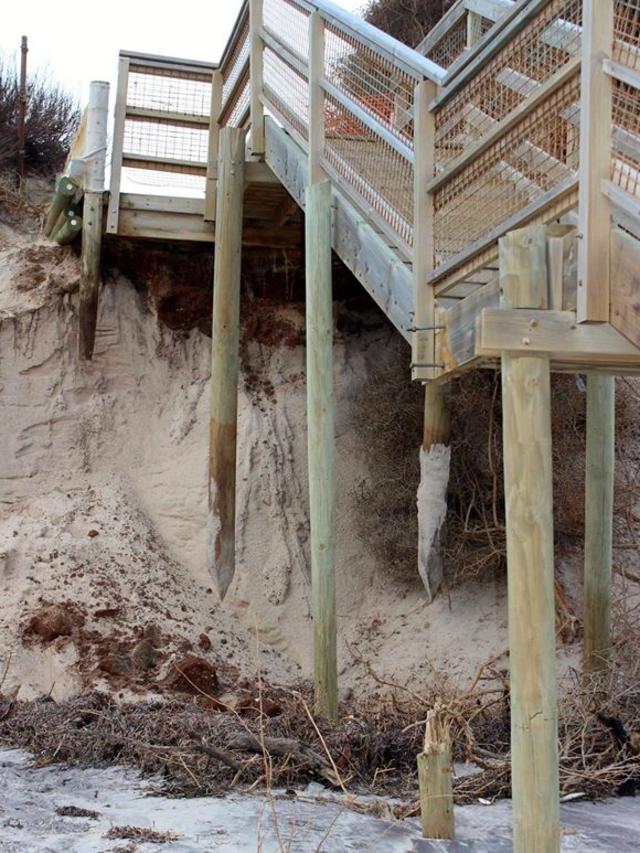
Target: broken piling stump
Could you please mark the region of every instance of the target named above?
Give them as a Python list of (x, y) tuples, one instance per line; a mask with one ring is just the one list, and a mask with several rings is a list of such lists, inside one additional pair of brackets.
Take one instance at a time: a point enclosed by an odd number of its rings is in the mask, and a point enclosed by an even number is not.
[(454, 817), (453, 804), (451, 747), (446, 716), (442, 707), (437, 707), (430, 711), (427, 717), (423, 752), (417, 756), (420, 797), (420, 805), (423, 837), (433, 839), (454, 839)]

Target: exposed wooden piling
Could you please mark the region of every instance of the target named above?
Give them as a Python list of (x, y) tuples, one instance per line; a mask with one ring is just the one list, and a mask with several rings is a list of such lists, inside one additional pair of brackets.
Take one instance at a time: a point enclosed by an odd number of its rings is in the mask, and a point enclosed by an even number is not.
[(65, 176), (61, 176), (58, 180), (53, 198), (48, 210), (43, 228), (43, 233), (48, 237), (52, 237), (59, 224), (60, 217), (67, 209), (70, 205), (79, 189), (77, 183), (73, 180)]
[(337, 675), (335, 577), (335, 476), (332, 331), (331, 224), (331, 186), (327, 180), (307, 187), (305, 212), (306, 230), (306, 305), (308, 456), (311, 535), (312, 604), (314, 631), (314, 679), (316, 712), (333, 719), (337, 716)]
[(109, 86), (107, 82), (95, 81), (91, 83), (87, 113), (84, 185), (84, 203), (82, 225), (81, 269), (79, 299), (79, 328), (78, 345), (80, 359), (92, 359), (94, 347), (98, 305), (98, 296), (101, 277), (101, 253), (107, 129)]
[(615, 377), (590, 373), (587, 378), (587, 419), (585, 509), (584, 632), (584, 650), (583, 667), (586, 673), (596, 671), (606, 665), (610, 648), (611, 588), (613, 497), (614, 490), (615, 394)]
[(235, 572), (235, 534), (237, 395), (239, 364), (239, 327), (243, 210), (243, 200), (245, 185), (245, 131), (240, 128), (225, 128), (220, 131), (217, 176), (213, 310), (209, 463), (209, 484), (208, 567), (217, 584), (220, 597), (224, 599)]
[(452, 788), (452, 763), (449, 733), (445, 715), (442, 709), (437, 708), (428, 712), (423, 752), (417, 758), (422, 829), (423, 837), (433, 839), (454, 839), (454, 808)]
[[(555, 654), (555, 622), (550, 397), (550, 368), (548, 356), (521, 356), (505, 352), (502, 356), (502, 395), (508, 580), (508, 608), (511, 685), (511, 748), (514, 843), (515, 853), (553, 853), (560, 850), (559, 796)], [(539, 261), (544, 254), (544, 232), (534, 227), (508, 233), (500, 242), (500, 282), (504, 307), (519, 308), (537, 301), (546, 279), (546, 268)]]
[(441, 549), (441, 534), (446, 520), (447, 500), (451, 453), (449, 443), (450, 424), (446, 386), (430, 381), (425, 384), (425, 398), (423, 440), (420, 455), (420, 483), (417, 496), (418, 520), (418, 571), (424, 585), (428, 600), (432, 602), (442, 582), (443, 572)]
[(423, 428), (423, 439), (422, 446), (425, 450), (429, 450), (436, 444), (449, 445), (450, 421), (449, 410), (446, 397), (447, 385), (433, 382), (426, 382), (425, 387), (424, 419)]

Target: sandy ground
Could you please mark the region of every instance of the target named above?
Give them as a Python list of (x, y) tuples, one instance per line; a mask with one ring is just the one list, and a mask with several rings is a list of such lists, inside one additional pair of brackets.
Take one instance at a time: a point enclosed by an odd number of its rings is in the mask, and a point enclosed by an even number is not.
[[(91, 364), (77, 362), (76, 309), (77, 261), (69, 251), (3, 230), (0, 243), (0, 403), (3, 413), (3, 439), (0, 445), (0, 670), (5, 694), (26, 698), (51, 692), (58, 700), (101, 682), (99, 635), (125, 645), (146, 632), (157, 632), (165, 658), (194, 649), (200, 655), (199, 638), (203, 632), (211, 643), (208, 660), (232, 662), (241, 672), (256, 673), (255, 631), (265, 651), (261, 665), (267, 679), (288, 681), (310, 673), (312, 658), (309, 569), (304, 363), (301, 309), (292, 306), (273, 309), (274, 340), (245, 340), (239, 406), (237, 574), (223, 607), (219, 604), (206, 569), (207, 466), (210, 339), (197, 331), (175, 332), (161, 326), (145, 298), (119, 273), (107, 278), (101, 292), (95, 356)], [(379, 327), (336, 336), (334, 366), (336, 394), (338, 627), (340, 679), (343, 694), (372, 690), (372, 682), (354, 662), (354, 653), (370, 661), (381, 676), (418, 686), (432, 683), (435, 671), (465, 681), (482, 662), (507, 650), (505, 583), (493, 579), (448, 591), (429, 604), (417, 570), (399, 578), (359, 532), (363, 487), (374, 478), (374, 449), (362, 440), (354, 401), (385, 360), (401, 358), (397, 333)], [(34, 611), (44, 605), (70, 602), (80, 607), (85, 638), (93, 634), (94, 644), (77, 643), (77, 630), (47, 643), (24, 644), (24, 632)]]
[[(270, 800), (262, 796), (231, 796), (224, 799), (203, 798), (175, 800), (153, 795), (153, 783), (143, 783), (134, 773), (116, 768), (105, 770), (31, 766), (29, 754), (16, 751), (4, 751), (0, 753), (0, 850), (9, 853), (96, 853), (100, 851), (174, 851), (180, 853), (215, 850), (221, 853), (282, 853), (377, 851), (388, 853), (427, 853), (463, 851), (478, 853), (507, 853), (510, 849), (510, 803), (504, 800), (494, 805), (475, 805), (456, 808), (456, 842), (432, 842), (421, 839), (418, 821), (391, 822), (349, 810), (339, 803), (322, 802), (323, 792), (317, 784), (294, 800), (277, 791)], [(563, 851), (608, 851), (622, 853), (640, 848), (640, 806), (631, 798), (594, 804), (575, 802), (562, 805)], [(162, 844), (136, 842), (134, 847), (125, 846), (131, 842), (104, 838), (111, 828), (125, 826), (175, 833), (175, 840)], [(71, 805), (98, 813), (94, 818), (59, 816), (55, 809)]]

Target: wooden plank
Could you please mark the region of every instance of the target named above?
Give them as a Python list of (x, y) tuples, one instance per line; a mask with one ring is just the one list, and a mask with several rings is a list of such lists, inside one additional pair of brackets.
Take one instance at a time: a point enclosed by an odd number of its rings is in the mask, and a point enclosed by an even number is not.
[(495, 357), (504, 351), (522, 355), (527, 354), (547, 355), (554, 360), (591, 365), (619, 363), (625, 365), (640, 362), (640, 350), (612, 326), (607, 323), (591, 324), (577, 324), (575, 313), (570, 311), (515, 310), (487, 308), (480, 313), (477, 331), (476, 356)]
[(547, 260), (549, 284), (549, 307), (555, 310), (576, 310), (577, 270), (577, 240), (575, 226), (555, 224), (546, 226), (547, 244)]
[(216, 246), (214, 266), (210, 432), (209, 455), (209, 523), (208, 568), (216, 582), (220, 598), (224, 599), (235, 572), (236, 441), (237, 435), (237, 394), (239, 370), (239, 321), (241, 276), (242, 206), (244, 191), (245, 131), (238, 128), (226, 128), (221, 131), (218, 168), (217, 218), (215, 237)]
[(611, 591), (614, 473), (615, 425), (615, 377), (589, 374), (587, 379), (585, 517), (584, 575), (584, 637), (583, 670), (588, 673), (604, 669), (608, 661), (611, 648)]
[(640, 348), (640, 241), (616, 227), (611, 233), (611, 283), (612, 287), (611, 324), (632, 343)]
[(640, 90), (640, 73), (605, 56), (602, 63), (604, 73), (617, 80), (635, 88)]
[(155, 171), (164, 171), (174, 173), (200, 175), (206, 175), (207, 167), (206, 163), (193, 161), (170, 158), (164, 158), (147, 155), (141, 155), (128, 152), (122, 153), (122, 165), (125, 167), (137, 168)]
[(120, 200), (120, 211), (128, 210), (164, 212), (202, 216), (204, 211), (204, 201), (200, 198), (183, 198), (171, 196), (164, 196), (147, 194), (123, 193)]
[[(510, 672), (511, 763), (513, 818), (513, 848), (516, 853), (560, 853), (559, 785), (555, 647), (555, 626), (550, 368), (548, 355), (517, 355), (503, 351), (501, 362), (508, 591), (508, 617)], [(541, 243), (544, 255), (544, 236), (533, 229), (528, 239), (526, 230), (509, 235), (500, 241), (500, 270), (501, 304), (508, 306), (502, 313), (530, 313), (520, 307), (536, 302), (546, 283), (546, 270), (538, 264)], [(522, 245), (529, 246), (533, 256), (530, 270), (523, 265)], [(527, 282), (533, 291), (527, 294)], [(485, 313), (501, 309), (484, 309)]]
[(547, 273), (547, 263), (546, 230), (544, 226), (537, 225), (508, 233), (502, 238), (500, 251), (508, 252), (509, 261), (508, 265), (501, 262), (500, 271), (500, 284), (503, 292), (502, 301), (503, 305), (531, 309), (546, 309), (549, 304)]
[(332, 720), (336, 720), (338, 711), (335, 564), (335, 436), (333, 390), (333, 337), (331, 231), (331, 186), (329, 180), (307, 187), (305, 216), (306, 228), (305, 248), (306, 266), (306, 322), (308, 453), (313, 626), (314, 630), (314, 696), (316, 712)]
[(466, 0), (456, 0), (451, 7), (440, 19), (429, 32), (420, 43), (416, 46), (415, 50), (425, 56), (427, 56), (449, 31), (457, 25), (465, 16), (467, 12)]
[(476, 332), (477, 318), (484, 307), (498, 307), (500, 298), (499, 280), (497, 276), (492, 282), (479, 288), (474, 294), (462, 300), (456, 305), (438, 315), (438, 324), (444, 324), (445, 328), (437, 332), (436, 360), (444, 365), (444, 373), (454, 373), (476, 359)]
[(169, 125), (182, 126), (195, 129), (202, 129), (208, 127), (210, 120), (209, 116), (168, 111), (136, 107), (128, 105), (126, 109), (126, 118), (130, 120), (150, 121), (156, 124), (165, 124)]
[(113, 139), (111, 153), (110, 186), (106, 225), (106, 232), (114, 234), (118, 232), (118, 219), (124, 136), (124, 132), (129, 72), (129, 58), (121, 55), (119, 61), (114, 118)]
[(608, 321), (610, 309), (610, 205), (601, 190), (601, 181), (609, 178), (611, 166), (612, 130), (610, 119), (602, 120), (602, 116), (610, 117), (612, 113), (612, 81), (602, 68), (602, 59), (611, 52), (613, 40), (613, 0), (584, 0), (583, 9), (582, 60), (580, 114), (580, 175), (579, 230), (581, 236), (578, 257), (577, 318), (579, 322)]

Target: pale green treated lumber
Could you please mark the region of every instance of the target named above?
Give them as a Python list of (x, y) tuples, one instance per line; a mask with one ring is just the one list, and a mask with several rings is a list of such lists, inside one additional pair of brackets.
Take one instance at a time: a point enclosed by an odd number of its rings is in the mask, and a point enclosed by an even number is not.
[(590, 373), (587, 378), (587, 424), (586, 447), (584, 604), (584, 652), (583, 665), (585, 672), (594, 672), (606, 666), (610, 651), (612, 544), (615, 436), (615, 377)]
[[(502, 353), (502, 397), (508, 584), (508, 611), (510, 666), (513, 841), (515, 853), (558, 853), (560, 847), (559, 786), (555, 627), (551, 428), (550, 362), (548, 356), (524, 356)], [(506, 234), (499, 246), (502, 304), (515, 308), (537, 304), (544, 298), (547, 270), (541, 260), (546, 233), (535, 226)]]
[(237, 397), (239, 366), (239, 327), (243, 214), (243, 200), (245, 185), (245, 131), (240, 128), (225, 128), (220, 130), (217, 176), (213, 310), (209, 463), (209, 480), (208, 567), (216, 582), (221, 599), (225, 597), (235, 572), (236, 462), (237, 422)]
[(337, 669), (335, 559), (335, 453), (332, 340), (333, 333), (331, 259), (331, 185), (326, 181), (307, 187), (305, 213), (307, 378), (308, 448), (309, 493), (311, 533), (312, 606), (314, 632), (314, 667), (315, 707), (317, 712), (331, 719), (337, 718)]
[(426, 723), (424, 747), (423, 752), (417, 756), (422, 831), (423, 837), (431, 839), (454, 839), (454, 817), (452, 756), (447, 721), (442, 709), (436, 708), (429, 712)]
[(79, 216), (69, 216), (64, 221), (61, 227), (51, 235), (51, 240), (59, 245), (66, 245), (72, 242), (82, 230), (83, 219)]
[(79, 355), (81, 359), (89, 360), (93, 357), (97, 319), (99, 289), (101, 278), (101, 253), (103, 210), (103, 192), (85, 192), (84, 199), (82, 230), (81, 270), (79, 296), (79, 334), (78, 339)]
[(62, 176), (58, 180), (53, 198), (47, 213), (43, 229), (44, 235), (51, 238), (55, 231), (60, 217), (65, 211), (71, 203), (75, 195), (79, 188), (76, 182), (66, 176)]

